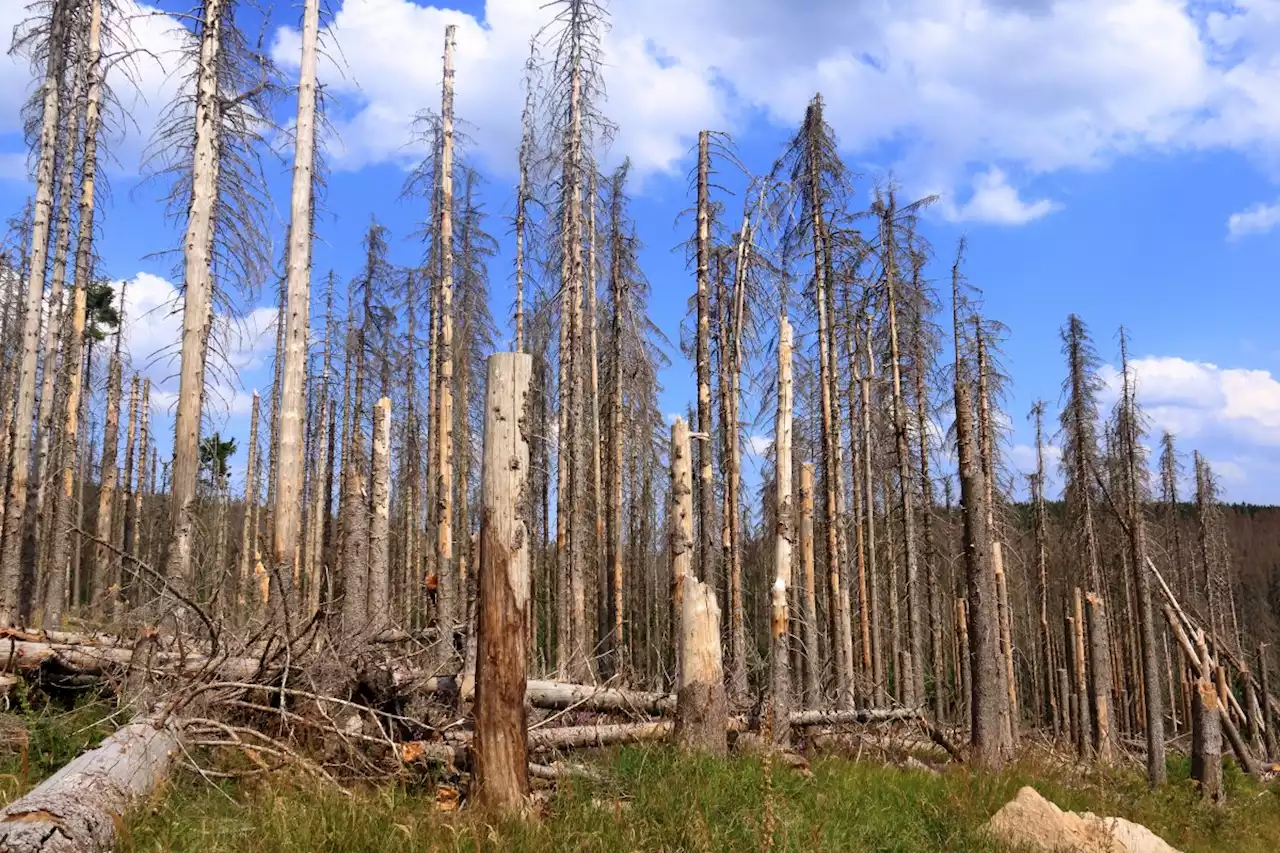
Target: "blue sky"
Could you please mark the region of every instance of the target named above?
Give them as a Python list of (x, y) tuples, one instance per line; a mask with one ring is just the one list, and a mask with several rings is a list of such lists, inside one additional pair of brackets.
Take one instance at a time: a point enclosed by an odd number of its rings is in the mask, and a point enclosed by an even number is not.
[[(958, 236), (969, 237), (968, 276), (985, 291), (987, 311), (1010, 326), (1005, 359), (1011, 374), (1009, 460), (1015, 468), (1029, 464), (1027, 409), (1041, 397), (1056, 411), (1063, 368), (1057, 331), (1072, 310), (1088, 321), (1104, 360), (1116, 361), (1116, 328), (1129, 328), (1142, 401), (1156, 428), (1170, 428), (1216, 464), (1228, 499), (1280, 503), (1280, 302), (1275, 285), (1280, 217), (1280, 0), (1182, 3), (1169, 0), (925, 0), (785, 3), (775, 0), (612, 0), (614, 26), (606, 40), (607, 111), (621, 130), (605, 161), (633, 157), (635, 209), (653, 293), (652, 313), (674, 342), (693, 280), (676, 245), (686, 238), (690, 147), (703, 127), (730, 131), (750, 169), (766, 171), (814, 91), (822, 91), (849, 165), (872, 181), (892, 174), (906, 195), (942, 194), (924, 227), (940, 258), (931, 273), (942, 282)], [(472, 126), (471, 162), (485, 172), (490, 231), (503, 236), (503, 252), (490, 267), (496, 306), (507, 304), (512, 247), (500, 217), (510, 213), (521, 100), (520, 81), (529, 38), (548, 17), (539, 0), (491, 0), (442, 9), (403, 0), (331, 0), (330, 61), (322, 67), (337, 136), (326, 141), (332, 171), (314, 259), (317, 278), (332, 267), (344, 282), (359, 266), (359, 237), (374, 214), (392, 230), (394, 259), (410, 264), (420, 253), (410, 234), (424, 211), (397, 198), (412, 150), (407, 127), (413, 111), (437, 105), (443, 25), (458, 22), (458, 111)], [(157, 348), (176, 336), (160, 305), (173, 296), (171, 262), (148, 256), (177, 244), (177, 231), (162, 218), (159, 187), (139, 182), (141, 154), (163, 104), (178, 88), (175, 21), (140, 7), (130, 37), (161, 59), (136, 61), (137, 95), (118, 73), (114, 81), (138, 126), (110, 138), (112, 197), (103, 209), (101, 251), (109, 276), (135, 279), (136, 315), (127, 336), (131, 356), (160, 386), (158, 418), (177, 386)], [(266, 386), (272, 334), (270, 298), (247, 293), (231, 349), (240, 378), (222, 389), (211, 427), (243, 433), (249, 391)], [(33, 85), (25, 61), (0, 59), (0, 213), (17, 212), (30, 189), (16, 109)], [(244, 16), (252, 28), (264, 25), (273, 54), (290, 77), (296, 68), (298, 7), (277, 3)], [(664, 410), (682, 412), (693, 396), (688, 365), (673, 351), (674, 367), (665, 374)], [(277, 255), (287, 204), (289, 163), (271, 163)], [(16, 0), (0, 8), (0, 29), (6, 32), (23, 17)], [(162, 12), (180, 12), (184, 4), (160, 0)]]

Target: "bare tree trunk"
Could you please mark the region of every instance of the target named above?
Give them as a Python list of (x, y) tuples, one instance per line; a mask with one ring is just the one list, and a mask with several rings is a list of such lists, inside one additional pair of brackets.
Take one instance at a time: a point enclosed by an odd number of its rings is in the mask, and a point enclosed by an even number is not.
[(123, 555), (127, 553), (133, 530), (141, 521), (132, 513), (136, 490), (132, 485), (136, 454), (145, 451), (138, 446), (139, 430), (140, 376), (135, 372), (132, 379), (126, 438), (126, 447), (124, 463), (120, 471), (123, 489), (123, 499), (113, 540), (119, 552), (109, 555), (110, 562), (106, 582), (108, 586), (106, 603), (110, 607), (103, 613), (106, 618), (116, 621), (123, 589), (122, 582)]
[[(626, 277), (623, 270), (624, 252), (622, 183), (626, 176), (625, 168), (616, 172), (610, 186), (610, 291), (612, 304), (611, 341), (612, 382), (609, 403), (609, 491), (606, 515), (609, 585), (609, 625), (613, 635), (616, 651), (616, 668), (626, 680), (630, 664), (624, 639), (624, 585), (622, 528), (623, 472), (623, 338), (624, 332), (623, 311), (627, 296)], [(523, 216), (523, 207), (518, 214)]]
[(260, 398), (255, 389), (252, 397), (249, 440), (247, 451), (240, 553), (236, 589), (236, 605), (243, 609), (246, 605), (246, 594), (249, 588), (251, 574), (255, 571), (258, 532), (256, 527), (258, 495), (256, 491), (258, 461), (258, 441), (260, 414)]
[(693, 527), (691, 456), (687, 423), (678, 416), (671, 427), (671, 482), (669, 503), (668, 535), (670, 540), (671, 564), (672, 611), (670, 620), (672, 635), (676, 645), (676, 685), (683, 683), (680, 671), (683, 661), (681, 622), (683, 610), (682, 604), (686, 586), (694, 576), (692, 571)]
[[(111, 356), (108, 369), (107, 410), (104, 430), (97, 512), (95, 526), (98, 543), (111, 542), (114, 538), (114, 510), (118, 471), (116, 461), (117, 456), (120, 400), (122, 392), (122, 367), (118, 352)], [(97, 619), (104, 615), (110, 582), (111, 551), (106, 545), (96, 544), (89, 588), (92, 615)]]
[[(314, 175), (318, 52), (319, 0), (305, 0), (304, 5), (294, 158), (287, 251), (287, 294), (282, 308), (285, 318), (279, 404), (279, 422), (273, 530), (272, 571), (281, 583), (298, 575), (302, 554), (300, 521), (303, 495), (307, 357), (311, 280), (312, 198)], [(280, 607), (292, 609), (296, 588), (281, 591)]]
[(808, 708), (818, 708), (821, 702), (821, 662), (818, 645), (818, 625), (814, 565), (814, 537), (813, 524), (814, 502), (813, 490), (814, 486), (812, 463), (804, 463), (801, 470), (799, 535), (804, 588), (803, 606), (804, 668), (804, 705)]
[(864, 600), (863, 631), (865, 640), (869, 627), (871, 668), (869, 674), (873, 680), (876, 705), (884, 705), (887, 699), (880, 624), (881, 601), (875, 538), (875, 506), (873, 473), (874, 441), (871, 416), (872, 406), (871, 382), (876, 370), (871, 340), (871, 319), (867, 317), (862, 341), (865, 370), (861, 374), (863, 493), (864, 513), (866, 521), (866, 583), (870, 588)]
[(1011, 748), (1016, 746), (1019, 738), (1017, 685), (1013, 657), (1012, 628), (1012, 614), (1004, 566), (1002, 545), (995, 517), (995, 438), (991, 412), (991, 394), (989, 384), (989, 365), (985, 332), (979, 319), (975, 319), (975, 337), (977, 346), (979, 398), (979, 446), (984, 472), (987, 524), (991, 534), (992, 562), (996, 578), (1001, 652), (1004, 666), (1005, 706), (1002, 710)]
[(487, 806), (507, 810), (522, 808), (529, 793), (527, 770), (527, 732), (525, 716), (526, 657), (524, 621), (528, 619), (530, 594), (528, 504), (524, 498), (529, 465), (529, 446), (526, 433), (532, 358), (522, 353), (500, 353), (490, 357), (486, 392), (479, 577), (478, 638), (474, 756), (478, 801)]
[(198, 446), (204, 390), (204, 371), (213, 296), (213, 241), (218, 202), (218, 185), (222, 100), (218, 87), (224, 0), (204, 0), (196, 90), (195, 117), (196, 134), (192, 171), (192, 189), (184, 247), (184, 308), (179, 393), (176, 407), (173, 467), (171, 472), (170, 543), (165, 575), (170, 583), (186, 586), (192, 584), (193, 508), (199, 464)]
[(1043, 670), (1046, 705), (1036, 710), (1057, 731), (1061, 729), (1061, 717), (1055, 686), (1056, 669), (1053, 662), (1052, 645), (1048, 614), (1047, 515), (1044, 498), (1045, 478), (1043, 433), (1043, 402), (1037, 402), (1031, 411), (1035, 420), (1036, 442), (1036, 472), (1032, 481), (1032, 502), (1038, 586), (1041, 665)]
[(1085, 597), (1088, 607), (1089, 659), (1091, 674), (1089, 694), (1092, 705), (1094, 726), (1094, 749), (1098, 760), (1104, 763), (1111, 762), (1113, 752), (1113, 737), (1111, 731), (1111, 710), (1109, 704), (1112, 686), (1112, 667), (1107, 622), (1101, 596), (1092, 592)]
[(681, 746), (689, 750), (722, 757), (727, 751), (727, 702), (723, 679), (723, 667), (720, 637), (720, 613), (714, 592), (708, 584), (689, 575), (686, 579), (686, 587), (681, 601), (680, 682), (677, 701), (676, 737)]
[(962, 351), (959, 295), (960, 261), (958, 256), (953, 272), (953, 304), (956, 345), (955, 399), (957, 452), (959, 464), (964, 527), (964, 542), (968, 595), (967, 631), (969, 644), (971, 700), (970, 707), (972, 760), (979, 767), (998, 768), (1004, 763), (1001, 713), (1004, 707), (999, 650), (999, 621), (995, 572), (993, 567), (988, 508), (985, 504), (986, 488), (979, 455), (976, 451), (973, 418), (974, 406)]
[(370, 634), (374, 634), (387, 627), (390, 604), (389, 586), (390, 580), (390, 440), (391, 400), (383, 396), (374, 407), (373, 423), (371, 498), (372, 502), (367, 610)]
[(712, 411), (710, 369), (710, 319), (709, 280), (711, 207), (709, 178), (710, 170), (710, 131), (699, 132), (697, 173), (696, 294), (696, 369), (698, 394), (697, 415), (699, 438), (697, 443), (699, 490), (698, 551), (697, 570), (700, 577), (709, 584), (714, 593), (721, 588), (717, 558), (715, 512), (715, 489), (713, 479)]
[[(930, 471), (930, 438), (929, 403), (926, 385), (927, 360), (925, 349), (923, 322), (918, 307), (911, 327), (916, 399), (915, 413), (923, 503), (922, 508), (922, 525), (930, 646), (929, 660), (933, 678), (932, 708), (935, 721), (943, 720), (944, 706), (943, 673), (945, 669), (942, 636), (941, 603), (938, 579), (938, 558), (934, 534), (935, 491)], [(923, 670), (923, 659), (917, 664)]]
[[(65, 389), (55, 390), (55, 379), (62, 374), (58, 367), (58, 345), (63, 338), (65, 299), (64, 289), (72, 225), (71, 205), (74, 194), (73, 183), (76, 173), (76, 155), (80, 140), (82, 86), (86, 81), (86, 69), (82, 67), (70, 75), (73, 79), (67, 101), (60, 113), (65, 126), (62, 138), (57, 196), (56, 233), (52, 257), (45, 342), (41, 358), (41, 390), (36, 425), (35, 495), (27, 509), (25, 536), (29, 539), (24, 548), (39, 567), (47, 555), (47, 539), (40, 534), (49, 532), (46, 497), (50, 481), (51, 439), (54, 431), (55, 403), (59, 393), (65, 394)], [(75, 38), (67, 38), (61, 50), (69, 49)], [(65, 11), (74, 15), (74, 9), (69, 6)]]
[(437, 394), (437, 481), (436, 556), (438, 581), (437, 620), (445, 660), (452, 660), (455, 654), (462, 596), (459, 580), (460, 573), (453, 560), (453, 375), (454, 363), (453, 340), (453, 174), (453, 104), (454, 82), (453, 55), (457, 26), (449, 24), (446, 28), (442, 85), (442, 139), (440, 165), (441, 206), (437, 241), (441, 257), (439, 363)]
[(1092, 716), (1089, 697), (1089, 690), (1086, 674), (1086, 651), (1084, 610), (1081, 590), (1077, 586), (1074, 591), (1074, 616), (1072, 622), (1074, 651), (1073, 656), (1075, 683), (1075, 696), (1077, 727), (1077, 751), (1082, 758), (1088, 756), (1092, 748)]
[(792, 378), (792, 328), (784, 314), (779, 323), (778, 360), (778, 391), (775, 424), (774, 475), (776, 528), (774, 539), (774, 580), (771, 590), (771, 705), (774, 743), (784, 744), (790, 741), (789, 716), (792, 704), (789, 653), (790, 628), (789, 597), (791, 584), (793, 544), (796, 536), (792, 490), (792, 417), (794, 396)]
[(906, 705), (914, 707), (923, 696), (924, 627), (919, 597), (918, 566), (912, 479), (906, 407), (902, 389), (901, 366), (897, 314), (897, 250), (895, 238), (894, 204), (891, 196), (888, 205), (882, 205), (882, 238), (888, 313), (892, 383), (892, 407), (899, 483), (898, 496), (903, 528), (903, 555), (905, 566), (908, 627), (908, 648), (916, 678), (904, 684), (902, 694)]
[(9, 476), (5, 503), (0, 570), (0, 624), (13, 624), (19, 621), (21, 570), (22, 530), (27, 503), (32, 421), (35, 405), (37, 355), (45, 276), (48, 257), (50, 221), (54, 189), (53, 174), (59, 124), (60, 84), (66, 59), (64, 50), (65, 28), (68, 21), (68, 0), (57, 0), (51, 10), (51, 30), (43, 91), (43, 109), (36, 172), (36, 185), (27, 286), (25, 317), (22, 329), (22, 351), (17, 396), (12, 424), (13, 437), (9, 450)]

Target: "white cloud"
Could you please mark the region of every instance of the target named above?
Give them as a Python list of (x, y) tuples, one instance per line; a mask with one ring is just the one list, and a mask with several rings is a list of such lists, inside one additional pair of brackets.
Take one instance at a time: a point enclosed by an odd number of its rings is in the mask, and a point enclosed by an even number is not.
[(773, 435), (749, 435), (746, 444), (748, 454), (755, 457), (763, 457), (767, 455), (773, 444)]
[(1256, 204), (1244, 210), (1230, 215), (1227, 225), (1229, 237), (1233, 239), (1269, 232), (1280, 224), (1280, 203), (1274, 204)]
[(999, 168), (994, 167), (974, 177), (971, 195), (968, 200), (957, 206), (953, 200), (943, 197), (942, 208), (944, 215), (952, 221), (969, 221), (1003, 225), (1021, 225), (1043, 217), (1059, 209), (1061, 205), (1048, 199), (1024, 201), (1016, 188), (1009, 184), (1006, 174)]
[[(1162, 356), (1136, 359), (1129, 364), (1135, 376), (1138, 401), (1157, 430), (1167, 430), (1182, 438), (1198, 441), (1226, 440), (1255, 447), (1280, 448), (1280, 382), (1269, 371), (1244, 368), (1224, 368), (1211, 363), (1190, 361), (1177, 357)], [(1115, 399), (1120, 385), (1119, 371), (1107, 364), (1100, 373), (1107, 386), (1109, 399)]]
[[(892, 143), (896, 170), (910, 187), (973, 187), (970, 201), (950, 206), (957, 218), (1012, 224), (1033, 221), (1057, 208), (1053, 199), (1024, 200), (1007, 178), (1014, 173), (1031, 177), (1064, 169), (1101, 167), (1124, 154), (1183, 146), (1215, 146), (1280, 139), (1280, 83), (1264, 71), (1280, 46), (1273, 0), (1246, 0), (1209, 16), (1176, 0), (922, 0), (852, 5), (834, 0), (785, 5), (769, 0), (650, 0), (611, 5), (613, 29), (605, 36), (607, 111), (622, 127), (615, 151), (632, 155), (640, 172), (671, 169), (700, 128), (737, 129), (758, 115), (784, 127), (796, 124), (814, 91), (826, 93), (827, 113), (847, 149), (858, 153)], [(346, 68), (327, 63), (322, 73), (330, 93), (339, 97), (334, 119), (343, 139), (333, 157), (340, 168), (405, 158), (410, 115), (438, 105), (439, 51), (445, 22), (458, 23), (457, 105), (486, 160), (510, 170), (518, 137), (522, 71), (530, 37), (552, 16), (541, 0), (487, 0), (480, 16), (399, 0), (344, 0), (332, 24)], [(297, 32), (285, 29), (276, 39), (272, 55), (289, 70), (297, 67)]]
[[(424, 109), (439, 111), (444, 26), (457, 24), (455, 111), (489, 166), (513, 172), (524, 96), (521, 83), (531, 39), (554, 15), (538, 0), (486, 0), (482, 19), (458, 10), (419, 5), (408, 0), (344, 0), (328, 28), (339, 47), (321, 65), (321, 82), (336, 99), (331, 118), (340, 138), (330, 148), (336, 167), (354, 169), (370, 163), (416, 159), (423, 153), (411, 145), (413, 116)], [(605, 36), (607, 104), (604, 110), (622, 125), (615, 149), (632, 157), (639, 173), (668, 168), (685, 153), (699, 128), (723, 124), (711, 80), (698, 70), (658, 55), (651, 34), (628, 25), (629, 10), (620, 3), (613, 11), (619, 25)], [(298, 67), (301, 40), (295, 28), (280, 29), (272, 48), (272, 57), (292, 74)]]
[[(159, 409), (166, 410), (177, 396), (178, 347), (182, 326), (182, 304), (177, 288), (164, 278), (142, 271), (127, 281), (124, 300), (124, 348), (134, 368), (153, 380), (153, 400)], [(210, 399), (232, 414), (247, 413), (249, 405), (242, 390), (229, 384), (232, 378), (261, 366), (274, 348), (276, 308), (259, 306), (238, 318), (219, 313), (215, 319), (210, 366)], [(122, 282), (112, 283), (119, 291)]]
[[(119, 103), (108, 107), (104, 117), (105, 141), (112, 156), (103, 160), (104, 168), (119, 168), (130, 174), (138, 172), (143, 151), (166, 106), (171, 102), (183, 84), (181, 51), (188, 33), (174, 17), (134, 0), (117, 0), (117, 12), (108, 22), (115, 41), (103, 44), (108, 66), (106, 81)], [(4, 51), (0, 56), (0, 134), (21, 133), (21, 106), (38, 85), (27, 58)], [(0, 3), (0, 32), (5, 49), (9, 46), (8, 36), (31, 16), (20, 0)], [(0, 152), (0, 178), (24, 179), (29, 175), (24, 153)]]

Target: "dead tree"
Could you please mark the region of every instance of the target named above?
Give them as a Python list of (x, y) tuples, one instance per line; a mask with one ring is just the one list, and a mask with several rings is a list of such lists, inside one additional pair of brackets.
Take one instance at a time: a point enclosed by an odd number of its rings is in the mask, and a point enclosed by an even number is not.
[[(317, 92), (319, 0), (304, 0), (302, 42), (286, 268), (287, 291), (282, 308), (285, 316), (279, 406), (279, 419), (272, 560), (274, 574), (284, 583), (297, 574), (302, 556), (300, 523), (305, 469), (303, 439), (305, 435), (307, 353), (311, 291), (311, 255)], [(297, 591), (291, 588), (279, 597), (284, 608)]]
[(526, 489), (529, 464), (528, 397), (533, 358), (521, 353), (500, 353), (489, 358), (485, 413), (480, 549), (477, 668), (474, 758), (478, 801), (487, 806), (507, 810), (523, 808), (529, 792), (525, 695), (526, 632), (522, 623), (530, 618), (530, 581)]
[(794, 507), (792, 500), (792, 425), (793, 393), (791, 370), (792, 352), (792, 333), (790, 324), (785, 314), (779, 319), (778, 364), (778, 384), (774, 450), (774, 479), (776, 528), (774, 538), (774, 579), (770, 594), (771, 606), (771, 705), (774, 741), (782, 745), (790, 741), (790, 732), (787, 723), (792, 704), (790, 662), (789, 599), (791, 595), (792, 558), (795, 535)]

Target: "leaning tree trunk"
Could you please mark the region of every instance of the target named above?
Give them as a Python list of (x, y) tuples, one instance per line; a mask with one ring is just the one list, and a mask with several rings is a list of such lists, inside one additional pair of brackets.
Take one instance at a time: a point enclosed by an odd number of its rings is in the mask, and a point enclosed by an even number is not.
[(204, 0), (196, 89), (195, 118), (196, 133), (192, 168), (191, 195), (184, 246), (184, 302), (179, 393), (176, 406), (174, 451), (170, 491), (170, 543), (165, 575), (168, 582), (184, 586), (192, 582), (194, 522), (192, 515), (199, 465), (199, 433), (205, 381), (204, 373), (213, 299), (214, 232), (217, 219), (222, 98), (218, 89), (224, 0)]
[[(304, 470), (303, 438), (305, 434), (307, 347), (309, 324), (312, 224), (312, 195), (314, 176), (319, 14), (319, 0), (305, 0), (302, 33), (302, 44), (286, 270), (287, 285), (280, 396), (278, 400), (278, 436), (272, 562), (272, 571), (282, 584), (297, 574), (300, 557), (300, 520)], [(296, 589), (278, 597), (281, 609), (290, 607)]]
[(69, 0), (56, 0), (51, 11), (50, 47), (43, 86), (43, 107), (36, 172), (25, 312), (17, 397), (12, 423), (13, 438), (9, 448), (9, 477), (4, 510), (2, 545), (0, 552), (0, 624), (11, 624), (19, 620), (21, 571), (22, 529), (27, 504), (31, 441), (31, 427), (35, 404), (37, 355), (46, 268), (48, 259), (50, 221), (53, 198), (54, 168), (60, 112), (60, 83), (65, 63), (64, 42)]

